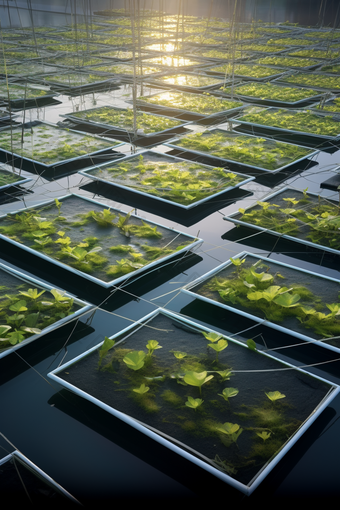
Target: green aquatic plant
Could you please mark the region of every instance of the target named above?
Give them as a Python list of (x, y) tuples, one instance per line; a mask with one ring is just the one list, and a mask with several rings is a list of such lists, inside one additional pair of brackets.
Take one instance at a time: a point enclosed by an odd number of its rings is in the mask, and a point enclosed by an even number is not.
[(139, 388), (134, 388), (133, 390), (134, 392), (142, 395), (146, 393), (151, 389), (143, 383), (142, 383)]
[(185, 358), (187, 355), (187, 353), (179, 351), (174, 351), (173, 353), (176, 358), (180, 360)]
[(232, 88), (230, 87), (226, 87), (222, 90), (226, 93), (230, 93), (231, 91), (237, 96), (244, 96), (273, 101), (279, 101), (291, 103), (302, 101), (320, 94), (318, 90), (311, 89), (278, 85), (271, 83), (248, 83), (246, 84), (236, 85)]
[(99, 350), (99, 362), (98, 366), (100, 367), (102, 363), (103, 359), (104, 359), (108, 352), (113, 346), (115, 344), (115, 340), (113, 340), (105, 336), (104, 341), (100, 349)]
[(144, 366), (144, 362), (146, 355), (147, 354), (143, 351), (132, 351), (124, 356), (123, 361), (128, 367), (129, 368), (135, 371), (139, 370), (140, 369)]
[(217, 375), (218, 373), (222, 379), (222, 381), (230, 380), (230, 376), (232, 375), (232, 371), (229, 369), (225, 369), (227, 370), (220, 371), (216, 371)]
[[(216, 157), (237, 162), (241, 164), (263, 168), (267, 170), (274, 170), (290, 164), (299, 159), (307, 157), (311, 150), (303, 147), (256, 136), (232, 133), (222, 130), (199, 132), (187, 135), (172, 143), (174, 146), (204, 153), (212, 154)], [(249, 117), (247, 114), (239, 118), (245, 120)]]
[(218, 362), (218, 356), (221, 351), (225, 349), (228, 345), (228, 344), (227, 340), (222, 338), (215, 343), (211, 343), (207, 345), (216, 351), (216, 362)]
[(239, 118), (240, 121), (279, 128), (281, 129), (290, 130), (313, 134), (323, 136), (337, 136), (339, 133), (339, 124), (338, 120), (329, 116), (321, 116), (309, 110), (299, 111), (294, 111), (270, 108), (259, 112), (251, 113), (247, 113)]
[(188, 399), (185, 403), (186, 406), (195, 410), (195, 412), (197, 408), (202, 405), (203, 401), (202, 399), (198, 398), (194, 399), (193, 397), (189, 396), (188, 395)]
[(114, 213), (109, 209), (104, 209), (101, 211), (92, 211), (88, 214), (97, 222), (98, 225), (103, 227), (114, 226), (114, 222), (112, 221), (116, 218), (116, 214)]
[(256, 432), (256, 435), (265, 441), (271, 436), (271, 432), (263, 431), (261, 432)]
[(273, 402), (275, 402), (277, 400), (282, 399), (286, 397), (287, 396), (283, 394), (278, 391), (274, 391), (272, 392), (265, 392), (266, 396)]
[(154, 340), (149, 340), (146, 345), (146, 346), (148, 350), (148, 356), (151, 357), (153, 353), (156, 349), (160, 349), (163, 347), (161, 346), (160, 346), (158, 341)]
[(74, 312), (77, 307), (74, 303), (74, 299), (66, 296), (61, 297), (61, 293), (55, 289), (48, 291), (44, 289), (32, 288), (24, 288), (21, 284), (15, 292), (1, 296), (0, 309), (0, 320), (6, 321), (6, 324), (0, 324), (0, 338), (2, 349), (19, 343), (33, 335), (40, 334), (42, 330), (48, 326)]
[(39, 290), (35, 288), (33, 289), (31, 288), (26, 291), (19, 291), (19, 293), (29, 299), (36, 300), (43, 294), (47, 291), (45, 290), (39, 291)]
[(221, 392), (223, 393), (218, 395), (222, 396), (228, 403), (229, 399), (229, 398), (234, 397), (239, 394), (239, 390), (236, 388), (227, 387)]
[(249, 349), (255, 351), (256, 349), (256, 344), (253, 339), (248, 339), (247, 342), (246, 342)]
[(202, 331), (202, 333), (206, 339), (207, 340), (213, 343), (216, 342), (222, 338), (222, 335), (214, 332), (208, 332)]
[(198, 387), (201, 395), (201, 389), (202, 385), (206, 383), (214, 377), (213, 375), (208, 375), (206, 371), (199, 373), (191, 371), (189, 371), (185, 373), (184, 378), (184, 382), (187, 384)]
[(227, 440), (227, 445), (232, 443), (236, 443), (238, 438), (243, 431), (243, 430), (244, 429), (240, 428), (240, 425), (228, 422), (216, 427), (216, 431), (222, 434), (227, 436), (228, 442)]

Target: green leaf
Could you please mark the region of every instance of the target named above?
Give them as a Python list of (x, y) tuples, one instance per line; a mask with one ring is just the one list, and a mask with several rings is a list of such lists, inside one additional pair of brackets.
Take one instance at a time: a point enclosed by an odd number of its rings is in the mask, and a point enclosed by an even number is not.
[(275, 297), (274, 302), (275, 303), (281, 306), (288, 308), (295, 306), (300, 299), (300, 295), (298, 294), (290, 294), (286, 292), (287, 293), (280, 294), (279, 296)]
[(271, 436), (271, 432), (261, 431), (263, 432), (256, 432), (257, 436), (264, 440), (265, 441)]
[(202, 331), (202, 333), (206, 339), (207, 340), (213, 343), (217, 341), (222, 338), (222, 335), (214, 332), (210, 332), (206, 333), (205, 331)]
[(188, 395), (188, 400), (189, 401), (185, 402), (185, 405), (196, 410), (201, 404), (202, 406), (203, 400), (199, 398), (194, 399), (193, 397), (189, 396)]
[(249, 349), (255, 351), (256, 349), (256, 344), (253, 339), (248, 339), (247, 341), (247, 345)]
[(45, 291), (46, 290), (42, 290), (40, 293), (36, 288), (32, 289), (31, 288), (27, 290), (29, 291), (19, 291), (20, 294), (24, 296), (33, 300), (35, 300), (42, 295)]
[(143, 367), (144, 365), (144, 360), (146, 356), (146, 353), (142, 351), (133, 351), (127, 354), (126, 354), (123, 360), (129, 368), (135, 371), (136, 371)]
[(222, 426), (216, 428), (216, 430), (224, 434), (231, 435), (237, 432), (240, 428), (241, 427), (237, 424), (234, 424), (229, 422), (225, 422)]
[(218, 395), (222, 396), (228, 403), (228, 399), (235, 396), (239, 393), (239, 390), (237, 388), (233, 388), (229, 387), (230, 388), (226, 388), (221, 392), (223, 393)]
[(270, 392), (266, 393), (265, 391), (266, 396), (272, 401), (275, 401), (279, 399), (285, 398), (286, 396), (278, 391), (273, 391), (275, 392)]
[(178, 359), (182, 359), (186, 357), (188, 355), (185, 352), (175, 351), (173, 353), (176, 358)]
[(115, 340), (113, 340), (105, 336), (104, 341), (99, 351), (99, 367), (101, 364), (103, 359), (111, 348), (112, 348), (115, 343)]
[(19, 300), (14, 304), (9, 307), (10, 310), (18, 313), (19, 312), (27, 311), (26, 303), (27, 302), (23, 300)]
[(142, 383), (140, 387), (138, 388), (133, 389), (133, 391), (139, 394), (144, 394), (149, 391), (150, 388), (144, 385), (146, 384)]
[(201, 386), (210, 380), (215, 376), (212, 375), (208, 376), (206, 371), (199, 373), (191, 371), (188, 371), (184, 376), (184, 382), (190, 385), (194, 386), (199, 387), (201, 394)]
[(162, 348), (162, 346), (160, 346), (158, 341), (154, 340), (149, 340), (146, 346), (149, 352), (148, 353), (149, 357), (150, 356), (153, 354), (154, 350)]

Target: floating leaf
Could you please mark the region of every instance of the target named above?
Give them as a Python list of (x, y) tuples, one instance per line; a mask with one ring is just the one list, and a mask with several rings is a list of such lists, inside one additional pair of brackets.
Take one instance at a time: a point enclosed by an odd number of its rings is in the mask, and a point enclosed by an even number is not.
[(146, 384), (142, 383), (140, 387), (138, 388), (133, 389), (133, 391), (139, 394), (144, 394), (149, 391), (150, 388), (144, 385)]
[(248, 339), (247, 341), (247, 345), (249, 349), (255, 351), (256, 349), (256, 344), (253, 339)]
[(176, 358), (178, 359), (182, 359), (186, 357), (188, 355), (185, 352), (175, 351), (173, 353)]
[(210, 380), (215, 376), (212, 375), (208, 376), (206, 371), (199, 373), (191, 371), (188, 371), (184, 376), (184, 382), (190, 385), (199, 387), (200, 393), (201, 395), (201, 386)]
[(271, 436), (271, 432), (261, 431), (263, 432), (256, 432), (257, 436), (264, 440), (265, 441)]
[(101, 364), (103, 359), (106, 355), (108, 351), (112, 348), (115, 343), (115, 340), (113, 340), (105, 336), (104, 341), (99, 351), (99, 367)]
[(208, 332), (202, 331), (202, 334), (205, 336), (206, 340), (207, 340), (213, 343), (217, 341), (222, 338), (222, 335), (214, 332)]
[(239, 390), (237, 388), (233, 388), (229, 387), (230, 388), (226, 388), (221, 392), (223, 393), (218, 395), (222, 396), (228, 403), (228, 399), (235, 396), (239, 393)]
[(144, 360), (146, 356), (146, 353), (142, 351), (133, 351), (127, 354), (126, 354), (123, 360), (129, 368), (136, 371), (143, 367), (144, 365)]
[(285, 398), (286, 396), (278, 391), (273, 391), (275, 392), (270, 392), (266, 393), (265, 391), (266, 396), (272, 401), (275, 401), (279, 399)]
[(201, 404), (202, 406), (203, 400), (199, 398), (194, 399), (193, 397), (189, 396), (188, 395), (188, 400), (189, 401), (185, 402), (185, 405), (196, 410)]

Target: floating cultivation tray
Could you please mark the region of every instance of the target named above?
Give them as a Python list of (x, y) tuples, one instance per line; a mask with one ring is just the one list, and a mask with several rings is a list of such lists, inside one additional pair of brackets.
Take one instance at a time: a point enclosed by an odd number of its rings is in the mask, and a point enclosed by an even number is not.
[(232, 115), (238, 113), (244, 106), (242, 102), (235, 100), (230, 100), (210, 95), (200, 94), (196, 94), (188, 92), (174, 91), (168, 91), (146, 96), (141, 96), (136, 100), (137, 106), (151, 108), (160, 111), (158, 112), (166, 111), (174, 115), (188, 115), (194, 119), (199, 119), (207, 117), (211, 117), (225, 115)]
[(116, 147), (121, 146), (120, 142), (78, 132), (74, 130), (63, 129), (52, 124), (37, 121), (25, 124), (18, 127), (7, 128), (0, 131), (0, 158), (3, 162), (12, 163), (17, 167), (42, 176), (47, 179), (59, 177), (76, 172), (80, 169), (102, 161), (108, 158), (123, 157), (123, 154), (113, 151)]
[(340, 353), (340, 321), (338, 311), (340, 307), (338, 298), (340, 287), (340, 280), (331, 278), (292, 266), (256, 256), (243, 251), (232, 259), (185, 286), (182, 290), (191, 296), (212, 303), (250, 319), (302, 340), (315, 343), (332, 351)]
[(51, 500), (55, 504), (68, 504), (83, 506), (73, 496), (31, 461), (20, 452), (15, 449), (12, 453), (7, 455), (0, 460), (0, 491), (5, 495), (10, 496), (13, 504), (26, 502), (29, 501), (31, 505), (38, 506), (51, 504)]
[(232, 72), (234, 77), (235, 78), (244, 80), (259, 81), (268, 81), (281, 76), (283, 71), (279, 72), (272, 67), (260, 65), (245, 64), (247, 63), (234, 65), (230, 64), (216, 65), (205, 70), (206, 74), (211, 74), (215, 76), (221, 76), (225, 77), (228, 70), (230, 70), (227, 75), (227, 82), (225, 82), (230, 84)]
[(161, 56), (149, 56), (143, 61), (143, 65), (151, 65), (149, 66), (155, 65), (160, 67), (165, 70), (171, 70), (172, 72), (185, 69), (193, 69), (202, 66), (202, 60), (196, 60), (187, 56), (173, 54), (165, 54)]
[(178, 74), (167, 75), (156, 78), (151, 78), (146, 81), (151, 84), (162, 87), (163, 86), (173, 88), (180, 90), (198, 90), (202, 91), (217, 88), (223, 85), (223, 81), (221, 79), (210, 76), (204, 74), (184, 73), (176, 73)]
[(26, 177), (24, 177), (12, 171), (1, 168), (0, 169), (0, 193), (9, 188), (14, 186), (18, 186), (25, 183), (29, 182), (33, 179)]
[(256, 171), (275, 173), (279, 172), (287, 168), (291, 165), (313, 156), (319, 152), (300, 146), (282, 142), (278, 142), (272, 139), (249, 135), (245, 135), (222, 129), (211, 129), (203, 132), (196, 133), (171, 140), (166, 145), (174, 149), (184, 149), (200, 155), (207, 155), (211, 157), (221, 159), (221, 162), (232, 163), (251, 172)]
[(289, 75), (285, 75), (278, 78), (278, 83), (283, 83), (288, 85), (293, 84), (303, 87), (310, 87), (324, 91), (336, 93), (340, 91), (340, 76), (334, 76), (334, 74), (323, 74), (320, 72), (297, 72)]
[(92, 68), (91, 72), (96, 74), (101, 77), (108, 76), (116, 78), (123, 78), (125, 82), (133, 82), (134, 71), (139, 80), (161, 75), (164, 74), (164, 70), (156, 67), (144, 65), (144, 60), (143, 63), (138, 65), (136, 64), (135, 69), (132, 64), (126, 63), (127, 64), (119, 63), (106, 63)]
[(225, 217), (224, 219), (240, 225), (249, 227), (295, 241), (299, 243), (340, 255), (340, 240), (338, 234), (338, 230), (340, 222), (340, 212), (339, 203), (335, 202), (312, 193), (308, 193), (288, 188), (284, 188), (268, 196), (261, 202), (247, 209), (242, 209), (238, 212)]
[(27, 108), (34, 106), (38, 107), (42, 103), (49, 99), (53, 99), (59, 93), (55, 92), (52, 92), (48, 89), (44, 89), (36, 86), (25, 84), (1, 82), (0, 85), (0, 104), (8, 107), (9, 106), (14, 109)]
[(0, 352), (0, 358), (5, 356), (27, 344), (39, 338), (43, 335), (80, 316), (90, 310), (92, 306), (59, 289), (54, 289), (49, 285), (26, 275), (1, 263), (0, 264), (1, 288), (1, 295), (0, 299), (1, 305), (0, 328), (1, 337)]
[(239, 99), (243, 101), (253, 102), (273, 106), (300, 106), (309, 104), (322, 98), (322, 94), (318, 91), (301, 87), (287, 86), (279, 85), (271, 83), (253, 83), (249, 82), (245, 84), (237, 84), (232, 87), (229, 86), (222, 89), (225, 94), (230, 96), (231, 93), (234, 99)]
[[(191, 321), (161, 309), (154, 312), (112, 337), (48, 374), (50, 378), (76, 394), (90, 401), (114, 416), (243, 493), (250, 495), (293, 446), (339, 392), (338, 387), (263, 353), (249, 349), (242, 343), (208, 330)], [(221, 347), (220, 352), (215, 352), (214, 347)]]
[(183, 257), (200, 244), (202, 240), (150, 221), (146, 221), (135, 215), (125, 213), (117, 209), (111, 208), (92, 200), (76, 195), (67, 195), (59, 200), (51, 201), (34, 208), (0, 217), (0, 237), (11, 243), (36, 256), (53, 264), (105, 288), (113, 287), (128, 279), (130, 283), (134, 276), (148, 271), (175, 258)]
[(129, 156), (121, 160), (121, 164), (117, 163), (100, 165), (80, 172), (84, 176), (107, 183), (120, 188), (131, 190), (143, 196), (153, 197), (159, 201), (186, 209), (190, 209), (205, 202), (214, 197), (243, 185), (255, 178), (234, 173), (221, 168), (215, 168), (198, 163), (190, 162), (172, 156), (150, 151), (145, 151), (138, 155)]
[(283, 56), (277, 56), (269, 57), (271, 56), (266, 56), (254, 61), (255, 65), (269, 65), (274, 66), (280, 68), (288, 68), (299, 69), (310, 70), (314, 69), (320, 65), (320, 61), (314, 59), (308, 58), (291, 57)]
[(50, 86), (51, 89), (61, 93), (71, 95), (100, 90), (106, 90), (108, 91), (116, 89), (120, 83), (119, 80), (112, 78), (103, 79), (103, 75), (96, 74), (95, 69), (92, 73), (78, 72), (72, 72), (38, 76), (33, 79), (36, 81), (40, 81), (45, 85)]
[[(91, 126), (95, 126), (109, 130), (114, 133), (125, 134), (132, 137), (134, 130), (134, 114), (133, 109), (129, 109), (106, 106), (99, 107), (63, 115), (66, 118), (76, 123)], [(184, 126), (185, 122), (168, 117), (155, 114), (146, 113), (137, 111), (136, 116), (137, 137), (151, 137), (165, 134), (175, 130)]]
[(269, 135), (275, 134), (284, 136), (289, 135), (301, 135), (307, 137), (311, 142), (320, 143), (323, 141), (337, 141), (340, 137), (340, 123), (339, 119), (323, 116), (307, 110), (296, 110), (273, 108), (261, 108), (259, 107), (254, 110), (250, 110), (243, 115), (235, 117), (235, 121), (250, 130), (256, 132), (260, 131)]

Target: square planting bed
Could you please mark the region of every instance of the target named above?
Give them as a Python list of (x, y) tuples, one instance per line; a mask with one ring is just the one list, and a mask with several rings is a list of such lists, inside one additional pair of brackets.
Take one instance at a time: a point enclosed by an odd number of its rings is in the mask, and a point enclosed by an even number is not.
[(286, 86), (269, 83), (255, 83), (249, 82), (244, 84), (238, 84), (233, 87), (227, 87), (223, 89), (223, 92), (228, 95), (232, 95), (233, 98), (240, 99), (246, 101), (275, 106), (301, 106), (319, 100), (322, 96), (320, 92), (315, 90), (301, 87)]
[(105, 79), (102, 75), (98, 74), (97, 75), (94, 69), (92, 73), (78, 72), (71, 72), (39, 76), (35, 79), (38, 81), (41, 80), (43, 84), (50, 87), (51, 89), (64, 94), (77, 94), (99, 90), (104, 90), (109, 91), (118, 88), (119, 82), (111, 77)]
[(150, 271), (174, 258), (183, 257), (195, 247), (201, 244), (202, 240), (149, 221), (145, 221), (140, 217), (111, 208), (90, 199), (75, 195), (69, 195), (20, 212), (16, 212), (0, 218), (0, 237), (21, 248), (37, 256), (37, 264), (41, 258), (69, 271), (75, 273), (104, 288), (110, 288), (128, 279), (133, 280), (135, 275)]
[(138, 322), (114, 336), (105, 338), (100, 344), (50, 373), (49, 377), (71, 391), (93, 403), (231, 486), (248, 495), (253, 492), (339, 392), (338, 387), (258, 351), (249, 349), (246, 345), (206, 329), (191, 321), (161, 309), (143, 318)]
[(37, 107), (48, 100), (52, 100), (57, 94), (56, 92), (52, 92), (48, 89), (41, 88), (41, 87), (28, 84), (8, 83), (2, 82), (0, 85), (0, 102), (5, 105), (15, 109), (21, 109), (33, 107)]
[(338, 297), (340, 289), (340, 281), (292, 266), (256, 256), (243, 251), (242, 253), (217, 267), (184, 287), (183, 292), (241, 315), (295, 337), (308, 342), (314, 342), (330, 350), (340, 352), (340, 317), (339, 313), (340, 307)]
[(205, 70), (206, 74), (211, 74), (217, 76), (222, 76), (227, 78), (228, 83), (234, 75), (234, 78), (239, 78), (243, 80), (262, 81), (268, 81), (281, 76), (282, 72), (277, 73), (277, 70), (272, 67), (259, 65), (241, 64), (233, 65), (229, 62), (228, 64), (216, 65)]
[[(134, 114), (133, 109), (127, 109), (108, 106), (104, 106), (63, 115), (66, 118), (78, 123), (90, 126), (96, 126), (123, 134), (132, 135), (134, 131)], [(137, 136), (142, 137), (148, 137), (160, 135), (183, 127), (185, 123), (183, 121), (177, 120), (164, 116), (145, 113), (137, 111), (136, 116), (136, 124)]]
[(214, 197), (243, 185), (254, 179), (253, 177), (237, 174), (224, 169), (187, 161), (179, 158), (151, 151), (147, 151), (137, 155), (129, 156), (121, 160), (121, 164), (117, 163), (109, 163), (80, 171), (82, 175), (122, 188), (134, 191), (143, 196), (153, 197), (161, 202), (175, 205), (184, 209), (190, 209)]
[(242, 127), (256, 132), (260, 131), (269, 135), (276, 135), (290, 136), (299, 135), (307, 137), (314, 143), (321, 143), (324, 141), (337, 141), (340, 137), (340, 122), (338, 118), (326, 117), (309, 110), (295, 110), (275, 108), (265, 108), (255, 107), (251, 110), (240, 116), (235, 118), (235, 122), (239, 123)]
[(223, 162), (235, 164), (249, 172), (266, 172), (275, 173), (281, 171), (294, 164), (316, 155), (318, 151), (292, 144), (283, 142), (278, 142), (272, 139), (237, 133), (233, 131), (228, 131), (224, 129), (211, 129), (206, 131), (191, 134), (169, 141), (171, 142), (165, 144), (173, 149), (179, 149), (186, 150), (201, 155), (206, 155), (213, 158), (219, 158)]
[(178, 73), (176, 74), (168, 75), (148, 80), (150, 84), (152, 83), (158, 86), (164, 86), (181, 90), (199, 90), (201, 91), (208, 90), (222, 86), (223, 82), (222, 78), (217, 78), (203, 74), (185, 73)]
[(10, 163), (29, 172), (41, 175), (46, 179), (59, 177), (76, 172), (80, 169), (102, 161), (108, 158), (123, 157), (121, 153), (115, 151), (114, 148), (121, 146), (120, 142), (78, 132), (74, 130), (64, 129), (52, 124), (37, 121), (13, 128), (7, 128), (0, 131), (0, 158), (3, 162)]
[(33, 179), (26, 177), (24, 177), (20, 175), (14, 171), (7, 170), (2, 168), (0, 168), (0, 194), (5, 190), (11, 187), (20, 185), (31, 181)]
[(324, 73), (319, 71), (313, 72), (300, 72), (284, 75), (277, 80), (283, 83), (290, 84), (294, 84), (300, 86), (311, 87), (316, 88), (322, 91), (337, 93), (340, 91), (340, 76), (336, 76), (331, 74), (327, 74), (325, 68), (323, 66)]
[(169, 112), (173, 115), (188, 115), (194, 119), (199, 119), (213, 116), (232, 115), (240, 111), (243, 107), (243, 103), (236, 100), (231, 100), (204, 94), (196, 94), (187, 92), (173, 91), (168, 91), (148, 96), (140, 96), (137, 100), (137, 105), (143, 107), (152, 108), (160, 112), (164, 111)]
[(338, 232), (340, 227), (340, 208), (339, 203), (317, 195), (288, 188), (284, 188), (266, 197), (247, 209), (239, 209), (239, 211), (223, 218), (231, 222), (291, 240), (315, 248), (340, 255), (340, 241)]
[(0, 262), (1, 289), (0, 302), (0, 358), (37, 339), (46, 333), (51, 331), (72, 320), (90, 310), (92, 306), (59, 289), (53, 288), (47, 284), (26, 275)]
[(51, 504), (51, 499), (55, 505), (80, 505), (79, 501), (74, 498), (71, 494), (20, 452), (15, 449), (12, 453), (7, 455), (0, 460), (0, 489), (4, 495), (10, 495), (14, 505), (17, 500), (19, 506), (25, 501), (29, 501), (32, 506), (39, 506)]

